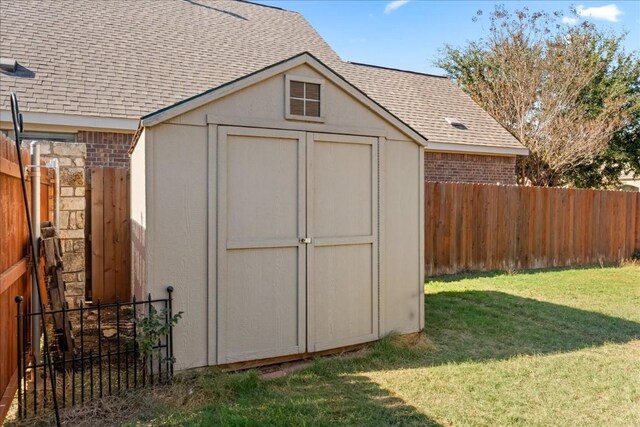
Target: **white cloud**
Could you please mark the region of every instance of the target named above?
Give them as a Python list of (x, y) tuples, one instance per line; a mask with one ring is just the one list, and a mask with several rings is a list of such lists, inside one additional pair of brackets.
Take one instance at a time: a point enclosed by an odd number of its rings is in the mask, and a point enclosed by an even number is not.
[(571, 25), (575, 25), (577, 21), (577, 18), (565, 16), (563, 16), (562, 21), (563, 24)]
[(586, 17), (590, 17), (596, 19), (605, 20), (611, 22), (618, 22), (619, 16), (623, 13), (621, 9), (615, 4), (610, 4), (605, 6), (593, 7), (585, 7), (582, 5), (576, 6), (576, 11), (579, 16)]
[(384, 14), (389, 14), (406, 4), (411, 0), (393, 0), (388, 3), (385, 7)]

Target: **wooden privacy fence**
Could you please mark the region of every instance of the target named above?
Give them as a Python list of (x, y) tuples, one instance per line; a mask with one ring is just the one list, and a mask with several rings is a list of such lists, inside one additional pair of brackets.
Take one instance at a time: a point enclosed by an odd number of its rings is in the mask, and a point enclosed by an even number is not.
[[(17, 367), (16, 308), (15, 297), (19, 295), (24, 296), (23, 307), (30, 307), (31, 285), (31, 267), (28, 247), (29, 241), (27, 224), (25, 216), (19, 166), (14, 142), (0, 134), (0, 397), (0, 424), (4, 418), (17, 388)], [(50, 220), (50, 216), (55, 187), (51, 176), (45, 168), (41, 170), (41, 198), (40, 202), (41, 220)], [(31, 163), (27, 145), (22, 152), (23, 165), (27, 165)], [(31, 189), (28, 180), (29, 202)]]
[(130, 273), (130, 231), (129, 208), (129, 179), (128, 170), (113, 168), (93, 168), (91, 172), (91, 204), (90, 208), (91, 250), (91, 281), (92, 301), (101, 303), (122, 302), (130, 301), (131, 296)]
[(454, 273), (467, 270), (507, 270), (618, 262), (630, 258), (635, 249), (640, 249), (640, 193), (612, 191), (454, 183), (427, 183), (425, 189), (425, 264), (427, 276)]

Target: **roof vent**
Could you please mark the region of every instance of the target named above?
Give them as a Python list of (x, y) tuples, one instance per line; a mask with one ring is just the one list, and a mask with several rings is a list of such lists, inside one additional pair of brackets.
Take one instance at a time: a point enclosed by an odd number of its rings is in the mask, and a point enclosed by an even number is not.
[(467, 128), (460, 120), (456, 118), (446, 117), (445, 119), (452, 127), (463, 130), (466, 130)]
[(15, 72), (17, 68), (17, 62), (15, 59), (11, 58), (0, 58), (0, 70), (7, 72)]

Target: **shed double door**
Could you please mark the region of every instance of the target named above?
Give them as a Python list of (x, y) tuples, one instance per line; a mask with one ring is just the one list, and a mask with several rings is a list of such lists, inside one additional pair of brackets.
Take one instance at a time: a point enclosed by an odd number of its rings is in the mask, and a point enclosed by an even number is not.
[(217, 364), (312, 352), (375, 340), (378, 334), (377, 240), (378, 236), (378, 171), (377, 138), (254, 128), (218, 127), (218, 169), (217, 332)]

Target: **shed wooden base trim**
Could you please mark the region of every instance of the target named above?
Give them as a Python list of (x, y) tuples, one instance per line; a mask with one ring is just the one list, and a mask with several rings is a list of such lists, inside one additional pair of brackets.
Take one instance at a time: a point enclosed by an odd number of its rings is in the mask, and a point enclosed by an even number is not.
[(319, 356), (334, 355), (347, 352), (355, 351), (366, 347), (375, 341), (364, 343), (315, 352), (308, 352), (283, 356), (249, 361), (237, 362), (219, 365), (217, 366), (220, 368), (227, 371), (243, 370), (266, 366), (279, 364), (294, 361), (307, 359)]
[[(226, 371), (232, 371), (243, 370), (279, 364), (294, 361), (309, 359), (314, 357), (334, 355), (355, 351), (365, 348), (376, 342), (377, 340), (367, 342), (314, 352), (308, 352), (283, 356), (247, 361), (216, 365), (220, 368)], [(413, 342), (421, 336), (421, 331), (401, 335), (400, 337), (408, 342)]]

